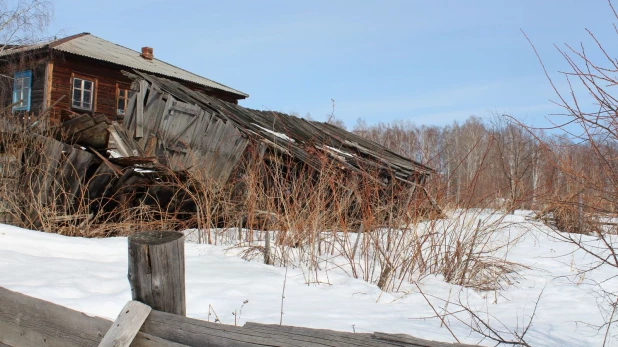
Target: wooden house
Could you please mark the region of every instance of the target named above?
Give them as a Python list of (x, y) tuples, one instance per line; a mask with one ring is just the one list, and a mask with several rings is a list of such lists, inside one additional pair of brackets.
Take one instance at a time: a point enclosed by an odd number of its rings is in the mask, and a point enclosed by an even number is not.
[[(385, 221), (394, 211), (427, 210), (421, 203), (429, 201), (429, 211), (440, 211), (424, 186), (435, 170), (391, 151), (380, 145), (330, 124), (312, 121), (277, 112), (253, 110), (238, 105), (238, 100), (246, 98), (247, 94), (156, 59), (151, 48), (144, 47), (140, 53), (85, 33), (37, 45), (5, 48), (0, 54), (0, 99), (16, 114), (45, 112), (57, 124), (55, 138), (36, 135), (35, 144), (20, 161), (42, 170), (22, 173), (28, 182), (36, 182), (34, 189), (40, 195), (44, 205), (55, 206), (53, 213), (73, 218), (77, 205), (87, 197), (91, 215), (100, 216), (96, 211), (110, 210), (120, 201), (137, 204), (155, 205), (177, 213), (198, 210), (179, 196), (179, 190), (163, 185), (170, 173), (184, 180), (197, 175), (204, 176), (219, 188), (229, 188), (232, 196), (241, 196), (236, 201), (243, 201), (244, 182), (255, 173), (265, 187), (284, 187), (293, 182), (308, 182), (307, 191), (322, 177), (335, 178), (325, 196), (333, 197), (341, 192), (349, 204), (346, 214), (359, 222), (364, 206), (377, 206)], [(42, 218), (34, 210), (22, 212), (23, 225), (38, 227)], [(61, 198), (65, 204), (58, 202), (57, 191), (68, 192)], [(395, 202), (391, 208), (383, 208), (387, 201)], [(287, 196), (275, 199), (282, 205)], [(37, 117), (19, 118), (31, 121)]]
[(176, 81), (189, 88), (231, 103), (249, 97), (245, 93), (187, 71), (155, 58), (152, 48), (143, 47), (141, 53), (105, 40), (88, 33), (83, 33), (47, 42), (25, 46), (6, 46), (0, 50), (0, 100), (3, 105), (12, 105), (13, 112), (35, 112), (45, 109), (50, 109), (50, 120), (57, 122), (68, 112), (96, 114), (104, 114), (108, 120), (124, 120), (129, 96), (130, 80), (120, 72), (124, 70), (137, 70)]

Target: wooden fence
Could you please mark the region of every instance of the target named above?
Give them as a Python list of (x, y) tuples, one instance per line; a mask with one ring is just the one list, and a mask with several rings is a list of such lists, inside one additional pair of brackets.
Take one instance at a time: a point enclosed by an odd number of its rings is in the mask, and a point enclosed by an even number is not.
[[(50, 302), (35, 298), (0, 287), (0, 347), (36, 347), (40, 346), (59, 347), (82, 347), (86, 346), (115, 347), (133, 346), (138, 347), (173, 347), (188, 346), (229, 347), (233, 346), (248, 347), (263, 346), (288, 347), (350, 347), (355, 346), (370, 347), (393, 346), (426, 347), (465, 346), (467, 345), (444, 343), (424, 340), (401, 334), (369, 333), (352, 333), (287, 326), (247, 323), (242, 327), (202, 321), (184, 316), (184, 255), (183, 237), (168, 232), (164, 233), (148, 233), (129, 238), (130, 263), (137, 262), (130, 266), (129, 278), (134, 299), (137, 295), (152, 301), (154, 305), (177, 313), (164, 312), (138, 301), (128, 301), (114, 322), (98, 317), (93, 317)], [(165, 271), (160, 268), (164, 262), (156, 263), (163, 253), (171, 256), (166, 260), (174, 259), (181, 261), (183, 265), (173, 264)], [(139, 273), (145, 259), (139, 254), (148, 255), (151, 272), (144, 277)], [(178, 293), (178, 288), (171, 288), (172, 285), (179, 285), (177, 275), (182, 274), (182, 298), (172, 293)], [(145, 278), (159, 285), (149, 287)], [(172, 280), (165, 281), (157, 277), (165, 277)], [(177, 272), (171, 275), (164, 271)], [(162, 237), (152, 238), (158, 234)], [(148, 288), (153, 291), (147, 294)]]

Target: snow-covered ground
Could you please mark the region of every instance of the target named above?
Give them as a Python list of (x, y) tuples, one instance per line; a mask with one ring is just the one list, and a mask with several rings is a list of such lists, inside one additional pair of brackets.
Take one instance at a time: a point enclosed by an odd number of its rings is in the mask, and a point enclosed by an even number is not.
[[(515, 283), (503, 291), (479, 292), (445, 283), (440, 276), (424, 277), (417, 285), (407, 284), (396, 293), (382, 293), (376, 285), (346, 276), (345, 272), (329, 271), (327, 284), (307, 285), (303, 269), (288, 268), (283, 307), (283, 324), (348, 331), (403, 333), (431, 340), (455, 341), (449, 330), (445, 328), (425, 299), (429, 299), (437, 313), (459, 311), (456, 302), (463, 302), (500, 331), (522, 331), (527, 326), (538, 299), (538, 308), (525, 340), (533, 346), (602, 346), (606, 331), (592, 326), (604, 324), (601, 310), (604, 306), (597, 283), (605, 281), (601, 286), (615, 292), (618, 285), (615, 268), (603, 266), (582, 276), (576, 276), (578, 266), (585, 266), (592, 260), (573, 246), (554, 239), (546, 226), (529, 220), (524, 213), (506, 217), (504, 221), (511, 226), (496, 231), (513, 238), (522, 237), (509, 251), (507, 260), (525, 265)], [(127, 275), (127, 238), (90, 239), (74, 238), (0, 225), (0, 286), (91, 314), (114, 319), (124, 304), (131, 299)], [(246, 322), (279, 323), (281, 316), (281, 298), (286, 269), (243, 260), (236, 255), (237, 251), (226, 251), (224, 247), (186, 243), (186, 260), (187, 316), (213, 321), (216, 314), (222, 323), (242, 325)], [(445, 318), (453, 333), (462, 343), (496, 344), (469, 330), (469, 313), (460, 312)], [(618, 345), (618, 341), (610, 335), (607, 346)]]

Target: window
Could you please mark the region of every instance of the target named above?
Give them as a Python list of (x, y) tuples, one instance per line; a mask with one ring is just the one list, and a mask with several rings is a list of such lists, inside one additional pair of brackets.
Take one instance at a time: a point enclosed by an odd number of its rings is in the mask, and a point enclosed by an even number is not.
[(117, 90), (117, 114), (120, 115), (125, 115), (127, 108), (129, 97), (129, 90), (118, 87)]
[(73, 77), (73, 88), (72, 107), (85, 110), (92, 110), (92, 106), (94, 89), (94, 81)]
[(14, 77), (13, 96), (12, 100), (14, 105), (13, 108), (14, 111), (30, 111), (31, 91), (32, 77), (32, 73), (29, 69), (28, 71), (19, 72), (15, 73)]

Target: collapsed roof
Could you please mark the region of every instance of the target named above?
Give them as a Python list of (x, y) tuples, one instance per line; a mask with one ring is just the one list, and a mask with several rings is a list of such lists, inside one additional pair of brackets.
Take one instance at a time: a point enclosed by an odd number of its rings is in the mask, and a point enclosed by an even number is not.
[(156, 148), (158, 157), (162, 155), (175, 159), (171, 161), (189, 167), (191, 162), (187, 150), (193, 150), (209, 162), (217, 163), (217, 168), (212, 167), (219, 180), (225, 181), (235, 166), (250, 139), (256, 140), (281, 153), (285, 153), (315, 168), (319, 168), (321, 164), (316, 152), (325, 153), (343, 169), (358, 172), (369, 168), (379, 170), (384, 176), (411, 183), (423, 183), (424, 179), (434, 172), (431, 168), (389, 150), (383, 146), (330, 124), (307, 120), (278, 112), (253, 110), (194, 91), (172, 80), (135, 71), (127, 74), (135, 80), (134, 87), (137, 91), (131, 99), (124, 126), (138, 141), (142, 150), (148, 153), (148, 148)]

